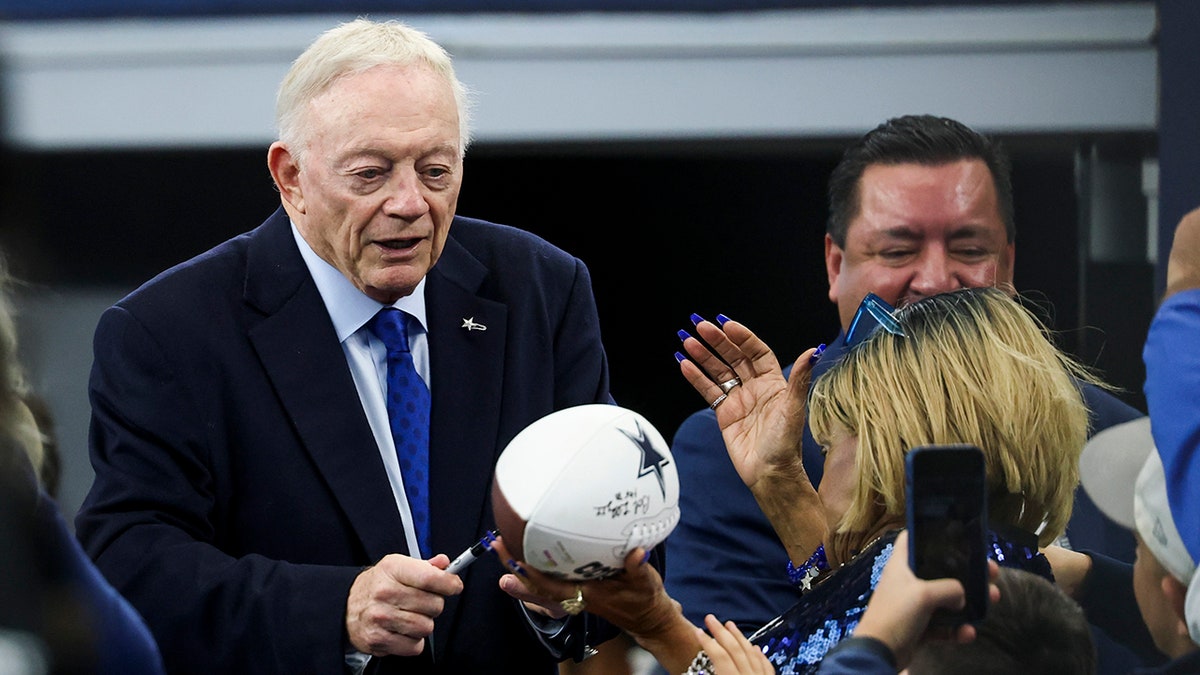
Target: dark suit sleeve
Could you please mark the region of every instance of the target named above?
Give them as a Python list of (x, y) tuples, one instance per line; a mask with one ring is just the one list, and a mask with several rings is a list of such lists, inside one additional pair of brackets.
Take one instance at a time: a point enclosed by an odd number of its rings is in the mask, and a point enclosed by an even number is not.
[[(1077, 489), (1072, 515), (1066, 533), (1072, 548), (1079, 550), (1085, 549), (1099, 552), (1123, 562), (1133, 563), (1135, 544), (1132, 533), (1105, 516), (1082, 489)], [(1090, 384), (1084, 384), (1081, 388), (1089, 413), (1089, 436), (1112, 426), (1136, 419), (1144, 414), (1121, 401), (1109, 392)]]
[[(1135, 541), (1131, 532), (1104, 515), (1081, 486), (1076, 489), (1072, 514), (1066, 530), (1067, 539), (1071, 547), (1077, 550), (1095, 551), (1122, 563), (1131, 564), (1135, 557)], [(1123, 644), (1121, 634), (1111, 632), (1098, 625), (1092, 625), (1092, 631), (1098, 658), (1098, 668), (1100, 674), (1123, 673), (1153, 662), (1137, 651), (1136, 642), (1134, 647)], [(1143, 416), (1141, 412), (1123, 402), (1107, 390), (1088, 384), (1082, 384), (1081, 390), (1089, 411), (1089, 436), (1108, 428)], [(1135, 611), (1135, 619), (1141, 616)], [(1149, 655), (1156, 653), (1151, 649)]]
[(1133, 566), (1091, 551), (1084, 551), (1092, 560), (1092, 567), (1079, 590), (1077, 599), (1091, 625), (1132, 652), (1143, 666), (1166, 661), (1157, 649), (1139, 610), (1133, 587)]
[(674, 436), (671, 449), (679, 472), (681, 520), (667, 540), (665, 585), (670, 595), (682, 604), (685, 616), (696, 625), (702, 625), (705, 614), (713, 613), (721, 620), (732, 620), (744, 631), (755, 630), (799, 600), (799, 593), (789, 582), (786, 575), (787, 553), (771, 525), (761, 511), (753, 495), (737, 474), (727, 454), (714, 413), (704, 409), (686, 419)]
[(211, 404), (222, 395), (209, 378), (178, 365), (165, 345), (124, 309), (116, 307), (103, 314), (95, 336), (95, 358), (90, 386), (93, 414), (89, 439), (96, 479), (77, 520), (77, 534), (106, 577), (141, 611), (164, 650), (168, 671), (201, 673), (238, 672), (248, 663), (261, 664), (256, 672), (340, 672), (343, 664), (345, 602), (358, 568), (281, 562), (253, 554), (235, 557), (220, 550), (217, 535), (231, 507), (218, 499), (218, 478), (211, 470), (213, 444), (222, 444), (225, 431)]

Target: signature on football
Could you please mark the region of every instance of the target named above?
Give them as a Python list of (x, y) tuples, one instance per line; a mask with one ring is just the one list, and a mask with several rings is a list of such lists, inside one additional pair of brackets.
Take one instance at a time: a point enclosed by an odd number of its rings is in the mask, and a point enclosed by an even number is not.
[(651, 505), (650, 496), (639, 496), (636, 490), (629, 490), (622, 493), (617, 493), (605, 504), (593, 507), (595, 517), (607, 517), (615, 519), (632, 515), (640, 515), (648, 513)]

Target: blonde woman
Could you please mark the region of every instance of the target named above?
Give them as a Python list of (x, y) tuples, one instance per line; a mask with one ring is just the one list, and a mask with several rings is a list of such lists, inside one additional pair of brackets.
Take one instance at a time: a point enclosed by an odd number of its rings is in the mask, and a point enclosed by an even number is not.
[[(910, 448), (928, 444), (970, 443), (984, 450), (991, 510), (991, 555), (1003, 564), (1050, 576), (1049, 565), (1037, 549), (1060, 536), (1070, 515), (1078, 473), (1078, 456), (1086, 440), (1088, 415), (1076, 381), (1096, 381), (1085, 370), (1053, 345), (1044, 328), (1028, 310), (999, 289), (969, 289), (930, 297), (895, 312), (870, 298), (862, 311), (863, 321), (849, 332), (850, 351), (808, 391), (813, 349), (800, 356), (787, 380), (771, 350), (745, 326), (724, 317), (695, 324), (700, 340), (690, 337), (683, 342), (689, 358), (680, 360), (683, 375), (715, 409), (731, 461), (788, 548), (794, 582), (810, 589), (798, 604), (752, 637), (774, 665), (792, 672), (814, 672), (829, 649), (853, 632), (905, 519), (904, 457)], [(621, 625), (673, 672), (705, 668), (696, 631), (662, 589), (655, 571), (632, 559), (624, 577), (582, 585), (588, 609)], [(824, 478), (815, 490), (805, 474), (798, 450), (807, 411), (812, 431), (825, 451)], [(525, 582), (547, 597), (571, 597), (576, 588), (526, 570)]]
[(24, 401), (29, 393), (22, 369), (17, 357), (17, 331), (14, 312), (9, 299), (9, 289), (13, 282), (9, 276), (4, 261), (0, 258), (0, 437), (26, 455), (36, 474), (40, 474), (44, 459), (44, 451), (41, 436), (34, 416)]

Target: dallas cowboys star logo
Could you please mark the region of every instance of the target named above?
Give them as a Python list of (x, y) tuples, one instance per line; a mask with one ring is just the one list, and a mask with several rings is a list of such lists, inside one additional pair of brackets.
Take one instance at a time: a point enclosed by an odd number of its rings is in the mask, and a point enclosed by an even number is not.
[(636, 435), (624, 429), (619, 430), (638, 446), (641, 452), (641, 464), (638, 475), (639, 478), (653, 472), (656, 478), (665, 500), (665, 483), (662, 471), (664, 466), (670, 463), (669, 459), (654, 448), (639, 423), (635, 419), (635, 424), (637, 431)]

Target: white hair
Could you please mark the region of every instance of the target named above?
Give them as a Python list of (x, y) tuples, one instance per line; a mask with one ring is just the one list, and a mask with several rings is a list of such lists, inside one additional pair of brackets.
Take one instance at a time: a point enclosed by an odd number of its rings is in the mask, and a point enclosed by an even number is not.
[(398, 21), (377, 22), (360, 18), (330, 29), (317, 38), (294, 62), (281, 83), (277, 94), (275, 122), (279, 140), (290, 147), (294, 154), (302, 158), (307, 148), (307, 140), (304, 136), (303, 121), (305, 106), (341, 78), (359, 73), (379, 65), (425, 65), (446, 80), (452, 88), (458, 110), (460, 136), (459, 151), (464, 155), (470, 140), (470, 102), (468, 90), (456, 77), (450, 55), (424, 33)]

